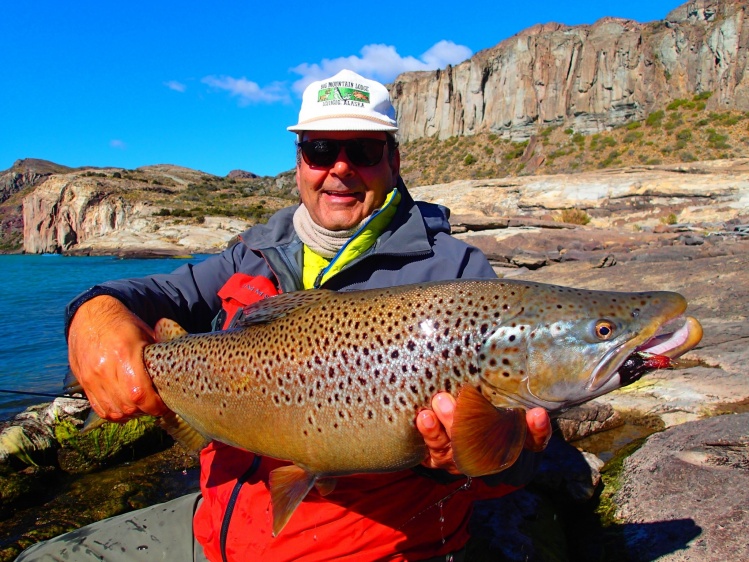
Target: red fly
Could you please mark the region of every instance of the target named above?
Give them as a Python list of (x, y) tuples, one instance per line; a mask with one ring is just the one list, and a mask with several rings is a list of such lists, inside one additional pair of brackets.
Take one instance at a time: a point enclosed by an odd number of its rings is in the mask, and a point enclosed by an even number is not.
[(644, 365), (649, 369), (663, 369), (668, 368), (673, 366), (673, 361), (667, 356), (662, 355), (648, 354), (643, 352), (639, 354), (644, 358)]

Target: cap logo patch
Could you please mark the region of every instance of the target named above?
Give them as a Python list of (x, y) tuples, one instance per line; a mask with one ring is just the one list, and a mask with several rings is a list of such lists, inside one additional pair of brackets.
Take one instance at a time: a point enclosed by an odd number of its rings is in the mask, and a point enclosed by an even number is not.
[(317, 101), (322, 103), (323, 106), (342, 105), (364, 107), (364, 104), (370, 104), (370, 94), (368, 86), (351, 82), (343, 81), (335, 81), (331, 82), (322, 83), (318, 92)]

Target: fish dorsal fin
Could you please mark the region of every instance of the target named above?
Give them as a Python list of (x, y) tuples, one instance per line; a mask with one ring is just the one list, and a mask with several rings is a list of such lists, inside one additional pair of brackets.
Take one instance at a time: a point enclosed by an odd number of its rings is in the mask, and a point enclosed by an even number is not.
[(474, 386), (466, 385), (460, 391), (457, 400), (451, 434), (452, 447), (455, 462), (461, 473), (474, 477), (492, 474), (502, 471), (514, 463), (522, 450), (525, 442), (527, 427), (525, 412), (523, 408), (496, 408)]
[(63, 393), (68, 394), (84, 394), (83, 388), (73, 373), (71, 369), (68, 369), (63, 384)]
[(197, 453), (209, 443), (209, 440), (191, 426), (180, 416), (174, 412), (169, 411), (159, 419), (159, 424), (165, 431), (185, 448), (189, 453)]
[(168, 318), (160, 318), (154, 327), (155, 336), (157, 342), (167, 342), (179, 338), (188, 334), (188, 332), (175, 321)]
[(336, 292), (320, 289), (286, 293), (265, 299), (252, 304), (244, 308), (241, 317), (238, 322), (238, 326), (245, 327), (255, 324), (265, 323), (284, 316), (297, 310), (327, 299)]
[(291, 465), (278, 468), (269, 473), (269, 483), (273, 515), (273, 536), (277, 536), (287, 523), (295, 510), (311, 489), (315, 482), (315, 476), (296, 465)]

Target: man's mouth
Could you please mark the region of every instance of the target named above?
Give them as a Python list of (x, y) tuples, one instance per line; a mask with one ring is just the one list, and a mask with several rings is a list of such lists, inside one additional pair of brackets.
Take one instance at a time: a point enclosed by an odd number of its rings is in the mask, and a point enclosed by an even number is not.
[(349, 202), (355, 200), (360, 202), (364, 202), (364, 193), (359, 192), (343, 191), (336, 191), (324, 190), (322, 194), (333, 201), (342, 201)]

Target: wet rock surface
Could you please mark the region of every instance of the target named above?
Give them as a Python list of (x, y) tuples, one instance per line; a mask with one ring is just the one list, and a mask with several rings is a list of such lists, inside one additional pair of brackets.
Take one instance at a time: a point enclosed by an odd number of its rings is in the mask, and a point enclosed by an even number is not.
[(704, 562), (720, 562), (730, 560), (749, 560), (749, 414), (722, 416), (683, 424), (652, 436), (647, 443), (625, 461), (620, 491), (616, 494), (617, 516), (626, 523), (621, 539), (628, 560), (653, 560), (657, 554), (663, 562), (697, 561)]

